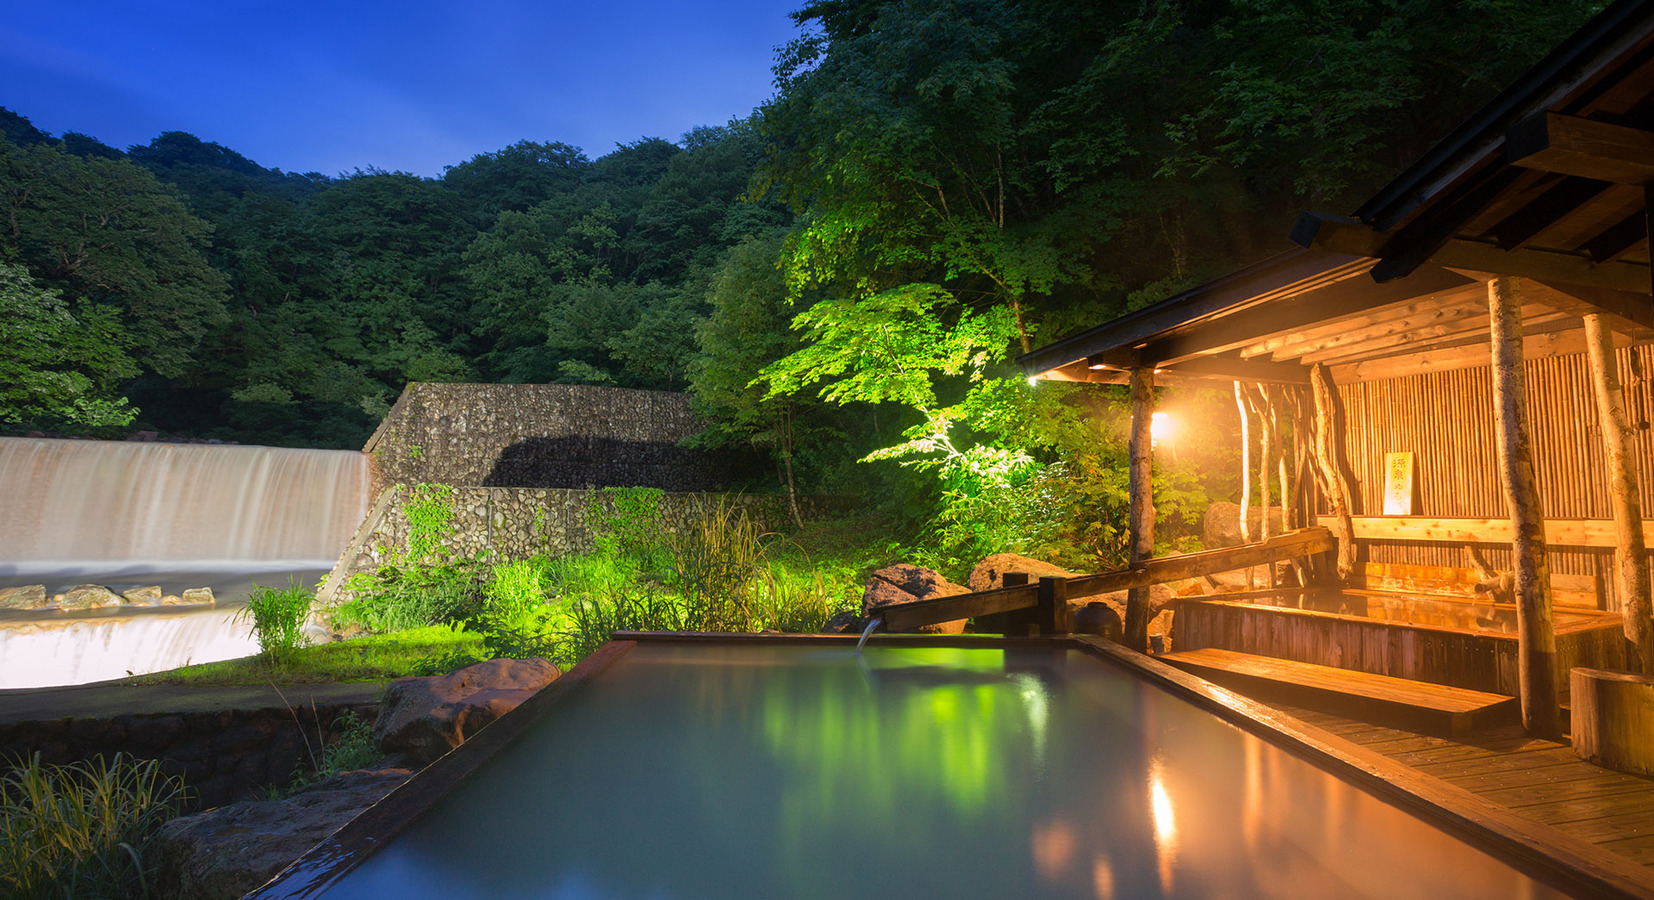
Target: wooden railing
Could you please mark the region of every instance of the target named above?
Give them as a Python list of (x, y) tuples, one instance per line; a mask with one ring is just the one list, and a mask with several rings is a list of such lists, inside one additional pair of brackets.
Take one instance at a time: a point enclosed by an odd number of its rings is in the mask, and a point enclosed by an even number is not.
[(993, 590), (889, 605), (872, 613), (884, 620), (886, 631), (904, 631), (943, 622), (1016, 613), (1032, 610), (1032, 614), (1001, 620), (998, 624), (1012, 626), (1035, 625), (1041, 634), (1068, 632), (1066, 601), (1328, 552), (1335, 549), (1335, 540), (1327, 528), (1313, 527), (1293, 531), (1258, 543), (1148, 560), (1139, 565), (1103, 573), (1068, 577), (1044, 577), (1036, 584), (1013, 585)]

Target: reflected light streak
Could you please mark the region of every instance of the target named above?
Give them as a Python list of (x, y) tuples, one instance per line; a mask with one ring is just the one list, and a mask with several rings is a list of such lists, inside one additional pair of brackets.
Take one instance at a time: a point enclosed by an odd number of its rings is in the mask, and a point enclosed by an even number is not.
[(1151, 763), (1150, 778), (1150, 791), (1151, 811), (1154, 822), (1157, 864), (1160, 886), (1162, 895), (1171, 895), (1177, 847), (1177, 833), (1172, 804), (1164, 782), (1162, 761), (1157, 758)]
[(1114, 882), (1114, 876), (1111, 863), (1107, 857), (1099, 855), (1093, 860), (1093, 883), (1096, 900), (1113, 900), (1115, 895)]

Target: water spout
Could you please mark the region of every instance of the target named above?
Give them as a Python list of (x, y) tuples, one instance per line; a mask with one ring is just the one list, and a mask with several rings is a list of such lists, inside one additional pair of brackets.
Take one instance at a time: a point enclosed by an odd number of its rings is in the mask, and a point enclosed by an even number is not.
[(882, 618), (874, 617), (868, 624), (864, 630), (856, 646), (856, 652), (859, 655), (872, 634), (875, 630), (883, 624)]

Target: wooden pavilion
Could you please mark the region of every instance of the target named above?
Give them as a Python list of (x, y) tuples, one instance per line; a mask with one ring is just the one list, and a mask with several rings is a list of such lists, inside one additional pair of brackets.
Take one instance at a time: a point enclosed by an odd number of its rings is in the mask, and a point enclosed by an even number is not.
[[(1515, 680), (1525, 726), (1539, 734), (1558, 731), (1559, 695), (1573, 666), (1654, 671), (1645, 509), (1654, 508), (1654, 327), (1649, 253), (1650, 201), (1654, 176), (1654, 2), (1615, 3), (1348, 217), (1305, 213), (1291, 234), (1298, 248), (1023, 356), (1019, 362), (1031, 378), (1130, 385), (1133, 404), (1131, 541), (1135, 566), (1147, 566), (1153, 547), (1151, 414), (1157, 385), (1210, 385), (1233, 391), (1258, 454), (1247, 467), (1259, 504), (1281, 507), (1286, 530), (1323, 524), (1336, 536), (1336, 554), (1282, 571), (1277, 597), (1293, 599), (1297, 651), (1348, 669), (1371, 668), (1375, 642), (1404, 655), (1395, 640), (1340, 632), (1352, 596), (1388, 610), (1392, 594), (1431, 598), (1437, 609), (1458, 601), (1467, 620), (1512, 601)], [(1216, 603), (1203, 600), (1176, 613), (1256, 652), (1284, 627), (1231, 603), (1228, 623), (1211, 624)], [(1432, 644), (1436, 671), (1504, 665), (1475, 644)], [(1126, 611), (1126, 642), (1144, 646), (1149, 612), (1147, 586), (1135, 585)], [(1343, 606), (1325, 608), (1304, 599), (1314, 586), (1333, 587)], [(1253, 539), (1274, 539), (1266, 515)]]

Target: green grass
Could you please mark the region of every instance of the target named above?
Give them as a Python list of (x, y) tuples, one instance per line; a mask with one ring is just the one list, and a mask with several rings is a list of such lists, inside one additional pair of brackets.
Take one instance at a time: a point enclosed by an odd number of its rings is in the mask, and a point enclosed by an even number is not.
[(284, 683), (314, 683), (388, 680), (413, 674), (430, 674), (422, 664), (431, 658), (455, 652), (479, 652), (482, 638), (470, 632), (457, 632), (446, 626), (431, 626), (296, 649), (274, 665), (264, 655), (197, 665), (125, 679), (123, 683), (141, 685), (250, 685), (276, 681)]
[(41, 765), (38, 754), (13, 766), (0, 777), (0, 896), (19, 900), (88, 897), (143, 898), (153, 896), (157, 861), (152, 849), (154, 830), (179, 811), (185, 796), (181, 780), (162, 776), (158, 760), (135, 760), (118, 753), (111, 760), (102, 757), (66, 766)]

